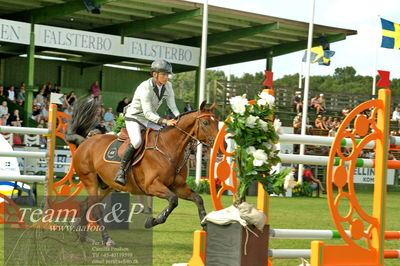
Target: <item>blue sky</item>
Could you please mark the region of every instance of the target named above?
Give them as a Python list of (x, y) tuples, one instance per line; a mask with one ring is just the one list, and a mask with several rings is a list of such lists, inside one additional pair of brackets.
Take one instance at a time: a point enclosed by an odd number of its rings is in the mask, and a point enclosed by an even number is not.
[[(311, 75), (331, 75), (337, 67), (353, 66), (359, 75), (370, 75), (374, 74), (376, 48), (379, 42), (380, 47), (381, 25), (378, 16), (400, 24), (400, 0), (315, 0), (315, 10), (314, 23), (329, 26), (357, 30), (358, 34), (347, 38), (346, 40), (331, 44), (331, 50), (336, 52), (329, 67), (312, 64), (311, 69)], [(245, 11), (306, 22), (310, 21), (311, 0), (214, 0), (208, 0), (209, 5), (225, 7)], [(299, 73), (301, 66), (300, 62), (304, 52), (302, 51), (274, 58), (273, 67), (274, 77), (278, 78), (284, 75)], [(391, 77), (400, 78), (400, 50), (378, 48), (378, 69), (391, 71)], [(226, 72), (230, 69), (231, 73), (240, 77), (245, 72), (252, 73), (263, 71), (265, 67), (265, 59), (255, 61), (216, 68)], [(199, 0), (191, 0), (191, 2), (204, 2)]]

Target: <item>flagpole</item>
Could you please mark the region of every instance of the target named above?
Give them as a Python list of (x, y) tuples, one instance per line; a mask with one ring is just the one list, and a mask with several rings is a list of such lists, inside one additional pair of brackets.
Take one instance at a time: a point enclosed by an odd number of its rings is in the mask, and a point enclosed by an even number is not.
[[(378, 34), (381, 32), (381, 27), (379, 26), (377, 27), (376, 28), (377, 32), (376, 34), (376, 38), (375, 63), (372, 76), (373, 77), (372, 92), (372, 98), (375, 98), (376, 94), (376, 75), (378, 67), (378, 55), (380, 46), (379, 41), (382, 37), (381, 38), (382, 34)], [(380, 21), (380, 16), (378, 15), (379, 23)]]
[[(199, 104), (203, 103), (204, 97), (205, 84), (206, 76), (206, 71), (207, 49), (208, 26), (208, 0), (204, 0), (203, 5), (203, 13), (202, 32), (201, 47), (200, 74), (199, 97)], [(196, 159), (196, 183), (199, 184), (201, 179), (202, 161), (202, 150), (203, 146), (201, 143), (197, 146)]]
[[(301, 135), (305, 135), (306, 133), (306, 126), (308, 111), (308, 104), (309, 84), (310, 74), (311, 56), (311, 52), (313, 36), (314, 11), (315, 9), (315, 0), (311, 0), (312, 5), (311, 6), (311, 16), (309, 25), (308, 42), (307, 47), (306, 66), (305, 83), (304, 88), (303, 107), (302, 114)], [(298, 176), (298, 180), (301, 184), (302, 183), (302, 179), (303, 165), (301, 164), (299, 165)], [(305, 147), (304, 144), (300, 144), (300, 155), (304, 155), (304, 151)]]

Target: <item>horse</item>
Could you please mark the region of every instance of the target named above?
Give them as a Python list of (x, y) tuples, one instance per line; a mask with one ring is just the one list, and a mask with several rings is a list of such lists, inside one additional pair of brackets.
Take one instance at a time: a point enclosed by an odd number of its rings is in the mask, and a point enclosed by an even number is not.
[[(119, 167), (117, 163), (106, 163), (103, 159), (103, 155), (107, 148), (118, 136), (101, 134), (86, 138), (95, 123), (98, 111), (96, 99), (82, 101), (75, 106), (66, 134), (67, 141), (78, 146), (73, 157), (73, 165), (76, 173), (86, 189), (89, 196), (80, 205), (80, 226), (87, 226), (88, 222), (85, 218), (89, 208), (94, 209), (93, 215), (101, 229), (103, 242), (107, 246), (114, 246), (115, 242), (109, 236), (102, 220), (102, 210), (94, 207), (108, 194), (114, 190), (123, 191), (138, 195), (151, 195), (168, 201), (168, 206), (154, 218), (148, 216), (145, 222), (145, 228), (149, 228), (165, 222), (170, 214), (178, 205), (178, 198), (194, 202), (198, 209), (200, 221), (205, 217), (206, 213), (201, 196), (194, 192), (186, 183), (188, 170), (184, 154), (189, 141), (196, 141), (212, 147), (215, 138), (218, 132), (218, 122), (213, 112), (215, 104), (206, 110), (206, 102), (202, 103), (199, 110), (186, 112), (178, 116), (176, 125), (165, 127), (159, 130), (153, 130), (148, 133), (144, 153), (141, 160), (127, 170), (127, 182), (124, 187), (114, 182), (114, 177)], [(79, 238), (80, 242), (94, 242), (87, 235), (84, 229), (80, 234)]]

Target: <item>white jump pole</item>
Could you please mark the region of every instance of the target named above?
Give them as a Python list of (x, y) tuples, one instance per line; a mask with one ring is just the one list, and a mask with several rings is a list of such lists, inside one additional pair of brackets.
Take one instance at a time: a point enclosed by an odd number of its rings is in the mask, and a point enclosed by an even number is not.
[(0, 180), (3, 181), (10, 181), (29, 182), (33, 182), (44, 183), (48, 180), (46, 180), (46, 176), (32, 175), (20, 175), (16, 176), (6, 175), (0, 175)]
[(23, 127), (2, 126), (0, 126), (0, 127), (0, 133), (12, 133), (25, 134), (29, 134), (46, 135), (50, 133), (50, 131), (49, 129), (41, 128)]
[(304, 258), (310, 258), (311, 252), (311, 250), (309, 249), (269, 249), (268, 252), (268, 257), (285, 259)]
[(22, 151), (0, 151), (0, 157), (13, 157), (38, 158), (46, 158), (47, 156), (47, 152), (40, 152)]

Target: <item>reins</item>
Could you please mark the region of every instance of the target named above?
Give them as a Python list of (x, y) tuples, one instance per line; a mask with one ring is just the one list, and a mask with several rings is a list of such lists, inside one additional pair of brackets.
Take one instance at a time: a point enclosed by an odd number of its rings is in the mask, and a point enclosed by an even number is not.
[[(209, 145), (195, 137), (197, 135), (193, 135), (179, 127), (179, 126), (175, 125), (174, 127), (183, 133), (191, 138), (193, 144), (190, 145), (189, 152), (184, 151), (186, 153), (184, 158), (182, 162), (175, 172), (177, 174), (179, 173), (187, 162), (192, 151), (194, 151), (197, 146), (201, 144)], [(157, 134), (154, 146), (150, 147), (145, 147), (146, 150), (155, 150), (159, 152), (163, 155), (172, 163), (172, 159), (169, 155), (164, 152), (157, 146), (159, 137), (161, 132), (161, 130), (159, 130)], [(213, 117), (216, 115), (212, 114), (203, 114), (196, 117), (196, 121), (200, 124), (197, 128), (197, 132), (198, 132), (200, 127), (204, 132), (207, 132), (202, 124), (198, 122), (198, 119), (205, 117)], [(208, 135), (210, 134), (206, 134), (206, 139), (209, 140)], [(194, 141), (193, 142), (194, 139), (197, 143), (196, 145)]]

